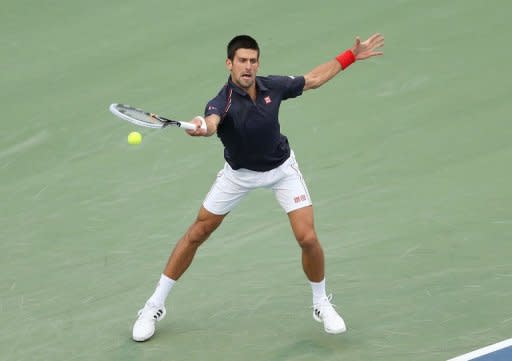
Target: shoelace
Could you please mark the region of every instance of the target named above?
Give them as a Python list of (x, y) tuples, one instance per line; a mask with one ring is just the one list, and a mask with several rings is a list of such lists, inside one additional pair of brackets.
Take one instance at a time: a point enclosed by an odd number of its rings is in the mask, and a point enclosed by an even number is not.
[[(332, 305), (331, 301), (333, 297), (332, 293), (327, 296), (327, 300), (332, 307), (334, 308), (337, 306), (333, 304)], [(313, 309), (318, 306), (318, 308), (321, 304), (322, 303), (317, 303), (310, 307), (313, 308)]]

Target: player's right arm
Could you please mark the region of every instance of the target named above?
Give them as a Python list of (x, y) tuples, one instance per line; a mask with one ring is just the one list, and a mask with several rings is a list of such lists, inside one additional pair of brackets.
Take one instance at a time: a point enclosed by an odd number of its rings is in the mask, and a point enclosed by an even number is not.
[[(198, 125), (197, 129), (193, 131), (188, 131), (188, 134), (192, 136), (210, 136), (216, 133), (221, 120), (225, 117), (231, 104), (231, 98), (232, 90), (229, 91), (226, 83), (216, 96), (207, 103), (204, 112), (204, 118), (200, 116), (197, 116), (190, 122)], [(203, 124), (203, 120), (206, 124), (206, 129), (199, 127)]]

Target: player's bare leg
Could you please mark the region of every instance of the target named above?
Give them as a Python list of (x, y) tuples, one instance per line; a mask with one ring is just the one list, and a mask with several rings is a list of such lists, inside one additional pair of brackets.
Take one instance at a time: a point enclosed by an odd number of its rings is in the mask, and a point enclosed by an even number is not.
[(293, 232), (302, 251), (302, 261), (303, 269), (312, 286), (313, 294), (313, 318), (319, 322), (323, 322), (325, 331), (332, 334), (342, 333), (346, 331), (346, 326), (343, 320), (335, 310), (330, 302), (330, 297), (326, 296), (325, 285), (325, 270), (324, 253), (316, 234), (314, 223), (313, 206), (308, 206), (289, 212), (288, 215)]
[(308, 279), (313, 282), (321, 282), (324, 278), (324, 253), (316, 234), (314, 226), (313, 207), (309, 206), (307, 207), (301, 208), (288, 213), (288, 215), (293, 232), (298, 243), (302, 250), (302, 261), (303, 269)]
[(171, 254), (166, 265), (163, 273), (170, 278), (177, 281), (190, 265), (196, 252), (199, 247), (221, 223), (225, 217), (225, 215), (217, 215), (208, 211), (201, 205), (197, 218), (180, 240), (179, 240)]
[(166, 314), (165, 301), (173, 285), (189, 267), (198, 248), (211, 234), (221, 223), (226, 215), (216, 215), (207, 211), (202, 205), (196, 219), (176, 245), (168, 261), (155, 291), (145, 304), (144, 308), (139, 311), (139, 316), (133, 327), (132, 338), (136, 341), (145, 341), (152, 337), (155, 331), (156, 322), (164, 318)]

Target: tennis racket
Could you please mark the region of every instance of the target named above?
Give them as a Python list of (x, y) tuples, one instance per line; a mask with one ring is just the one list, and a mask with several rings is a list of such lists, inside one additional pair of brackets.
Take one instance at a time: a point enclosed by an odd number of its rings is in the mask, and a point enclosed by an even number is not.
[[(168, 126), (174, 126), (189, 130), (194, 130), (198, 127), (195, 124), (188, 122), (174, 120), (163, 117), (156, 114), (147, 112), (141, 109), (126, 105), (114, 103), (109, 106), (109, 111), (116, 116), (133, 124), (144, 127), (153, 128), (164, 128)], [(201, 128), (206, 128), (206, 124), (202, 116), (201, 118), (202, 123)]]

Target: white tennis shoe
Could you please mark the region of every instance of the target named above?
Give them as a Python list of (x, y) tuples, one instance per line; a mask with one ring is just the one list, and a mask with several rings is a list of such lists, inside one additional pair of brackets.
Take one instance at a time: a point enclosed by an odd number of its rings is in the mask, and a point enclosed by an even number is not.
[(164, 306), (157, 306), (150, 303), (146, 303), (143, 309), (139, 310), (137, 319), (134, 324), (132, 333), (132, 337), (134, 341), (138, 341), (140, 342), (145, 341), (152, 337), (155, 332), (156, 323), (164, 318), (166, 314), (166, 310)]
[(338, 334), (342, 333), (346, 331), (346, 326), (344, 321), (340, 315), (336, 311), (331, 303), (332, 295), (329, 296), (320, 301), (320, 302), (313, 305), (313, 317), (316, 321), (324, 324), (324, 329), (327, 333), (332, 334)]

